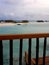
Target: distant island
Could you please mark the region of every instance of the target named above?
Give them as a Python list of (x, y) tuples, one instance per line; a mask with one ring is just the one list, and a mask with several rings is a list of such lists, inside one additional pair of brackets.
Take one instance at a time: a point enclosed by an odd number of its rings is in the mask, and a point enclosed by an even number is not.
[(16, 20), (0, 20), (0, 23), (28, 23), (30, 21), (26, 20), (18, 21)]
[(43, 21), (45, 20), (38, 20), (35, 22), (49, 22), (47, 20)]
[(26, 20), (22, 20), (21, 23), (28, 23), (30, 21)]
[(37, 20), (37, 22), (45, 22), (42, 20)]
[[(30, 21), (28, 20), (0, 20), (0, 23), (28, 23)], [(49, 22), (46, 20), (35, 20), (35, 22)], [(33, 20), (32, 22), (34, 22)]]
[(16, 23), (16, 21), (14, 20), (0, 20), (0, 23)]

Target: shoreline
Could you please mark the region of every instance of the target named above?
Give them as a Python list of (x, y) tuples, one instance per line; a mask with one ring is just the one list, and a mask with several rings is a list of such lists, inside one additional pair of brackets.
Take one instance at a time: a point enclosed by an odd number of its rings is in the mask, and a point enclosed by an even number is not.
[(6, 23), (2, 22), (1, 24), (0, 22), (0, 27), (7, 26), (13, 26), (18, 25), (27, 24), (29, 23), (18, 23), (20, 22), (16, 23)]
[(2, 22), (4, 23), (0, 23), (0, 27), (7, 26), (12, 26), (24, 24), (39, 24), (37, 25), (45, 24), (49, 24), (49, 22), (35, 22), (23, 23), (18, 23), (20, 22), (16, 23), (6, 23)]
[(5, 26), (15, 26), (17, 24), (13, 23), (0, 23), (0, 27)]

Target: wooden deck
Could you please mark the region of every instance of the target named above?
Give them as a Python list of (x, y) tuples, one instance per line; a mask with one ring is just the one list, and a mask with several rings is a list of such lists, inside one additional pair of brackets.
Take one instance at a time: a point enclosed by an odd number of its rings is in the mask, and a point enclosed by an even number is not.
[[(38, 65), (42, 65), (43, 61), (43, 58), (41, 56), (38, 60)], [(46, 56), (45, 59), (45, 65), (49, 65), (49, 56)], [(31, 58), (31, 65), (36, 65), (36, 59), (35, 58)], [(29, 53), (25, 52), (25, 61), (27, 65), (28, 63), (28, 54)]]

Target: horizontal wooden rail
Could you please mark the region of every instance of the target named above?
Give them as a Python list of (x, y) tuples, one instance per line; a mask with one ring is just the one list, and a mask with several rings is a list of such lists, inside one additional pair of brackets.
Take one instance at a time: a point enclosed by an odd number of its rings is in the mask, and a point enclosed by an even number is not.
[(40, 38), (45, 37), (49, 37), (49, 33), (35, 33), (31, 34), (4, 34), (0, 35), (0, 40), (7, 40), (11, 39), (9, 40), (17, 39), (21, 39), (25, 38), (23, 39), (28, 38)]

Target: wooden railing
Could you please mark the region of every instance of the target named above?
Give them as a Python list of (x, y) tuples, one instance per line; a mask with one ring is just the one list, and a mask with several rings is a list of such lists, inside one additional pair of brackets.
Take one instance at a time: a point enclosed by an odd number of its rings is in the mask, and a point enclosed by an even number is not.
[(28, 65), (31, 65), (31, 39), (36, 38), (36, 65), (38, 65), (39, 52), (39, 38), (44, 38), (44, 43), (43, 56), (43, 65), (45, 65), (45, 61), (46, 49), (46, 41), (48, 36), (49, 38), (49, 33), (36, 33), (34, 34), (8, 34), (0, 35), (0, 65), (3, 65), (3, 47), (2, 40), (10, 40), (10, 65), (13, 65), (13, 40), (16, 39), (20, 39), (20, 47), (19, 60), (19, 65), (22, 65), (22, 48), (23, 44), (22, 46), (23, 42), (22, 44), (23, 39), (29, 39), (29, 44), (28, 42), (29, 47), (28, 52), (29, 56), (28, 54)]

